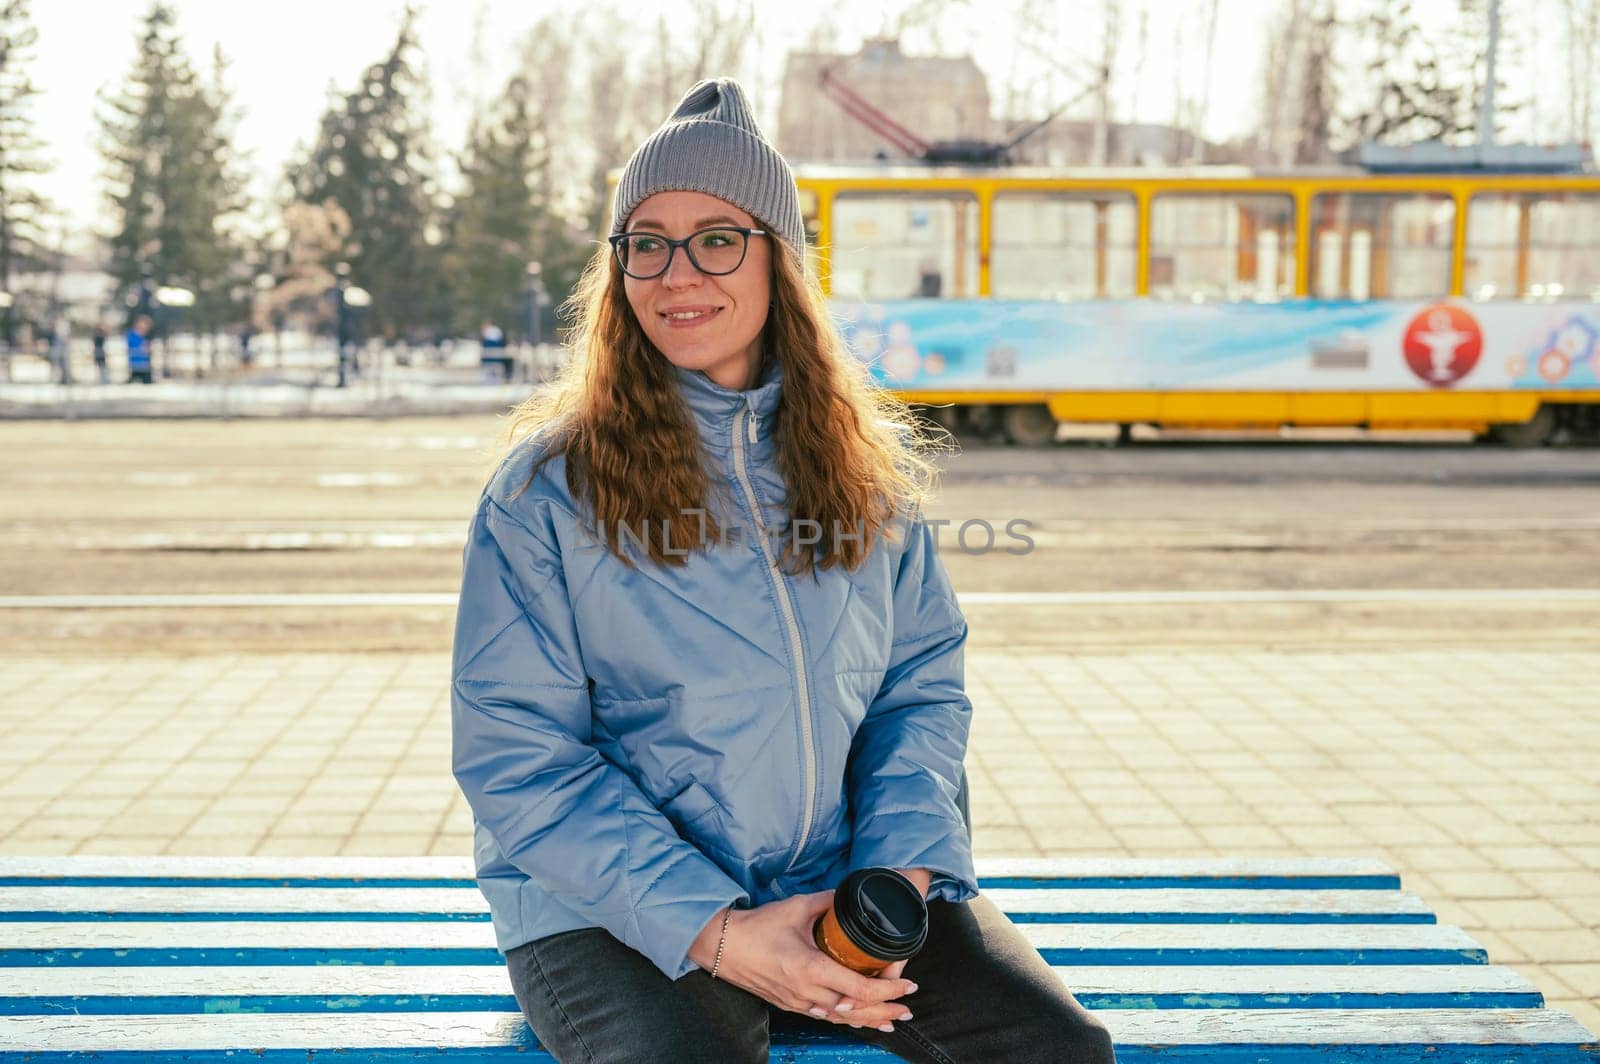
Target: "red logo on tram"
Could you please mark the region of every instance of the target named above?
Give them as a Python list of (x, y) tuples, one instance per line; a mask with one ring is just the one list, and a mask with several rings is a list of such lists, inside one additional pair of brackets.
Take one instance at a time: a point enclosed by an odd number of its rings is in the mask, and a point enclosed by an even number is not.
[(1402, 348), (1408, 366), (1422, 381), (1435, 388), (1449, 387), (1469, 374), (1479, 362), (1483, 347), (1481, 329), (1472, 315), (1460, 307), (1450, 304), (1440, 303), (1426, 307), (1411, 320), (1403, 335)]

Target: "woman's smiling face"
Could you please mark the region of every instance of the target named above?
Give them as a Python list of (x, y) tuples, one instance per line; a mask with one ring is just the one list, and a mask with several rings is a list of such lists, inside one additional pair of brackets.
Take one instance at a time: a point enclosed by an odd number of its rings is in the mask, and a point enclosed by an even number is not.
[[(710, 275), (698, 271), (682, 247), (674, 249), (668, 271), (645, 281), (626, 276), (625, 287), (630, 306), (649, 340), (673, 364), (685, 369), (704, 371), (709, 378), (726, 388), (742, 390), (754, 385), (760, 363), (761, 333), (767, 319), (771, 297), (772, 247), (768, 236), (751, 236), (743, 262), (732, 274)], [(750, 214), (719, 198), (699, 192), (669, 191), (655, 194), (641, 202), (628, 221), (626, 233), (654, 233), (677, 241), (715, 225), (763, 228)]]

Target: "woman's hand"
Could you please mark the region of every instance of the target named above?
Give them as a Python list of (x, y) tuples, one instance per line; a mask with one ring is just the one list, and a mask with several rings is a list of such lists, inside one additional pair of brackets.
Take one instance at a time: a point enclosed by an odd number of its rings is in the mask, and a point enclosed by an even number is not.
[[(832, 906), (833, 890), (779, 900), (750, 910), (735, 910), (729, 920), (718, 976), (782, 1009), (856, 1027), (892, 1030), (892, 1021), (910, 1019), (910, 1011), (893, 1000), (916, 991), (915, 985), (899, 978), (867, 977), (841, 965), (817, 948), (811, 934), (815, 920)], [(690, 959), (709, 972), (714, 960), (723, 918), (719, 911), (691, 947)]]

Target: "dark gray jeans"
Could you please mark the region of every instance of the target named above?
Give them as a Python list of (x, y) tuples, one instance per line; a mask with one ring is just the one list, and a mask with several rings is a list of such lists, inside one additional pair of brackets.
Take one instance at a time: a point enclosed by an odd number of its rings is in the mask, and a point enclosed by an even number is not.
[(888, 1034), (829, 1023), (779, 1009), (737, 987), (696, 970), (675, 981), (603, 929), (582, 929), (549, 936), (512, 949), (506, 956), (515, 995), (538, 1040), (563, 1064), (658, 1062), (753, 1064), (768, 1061), (770, 1031), (826, 1031), (878, 1045), (904, 1059), (931, 1064), (1114, 1064), (1110, 1034), (1075, 999), (1035, 949), (995, 905), (981, 895), (967, 903), (929, 901), (930, 929), (926, 947), (906, 965), (903, 977), (918, 984), (919, 992), (902, 1000), (915, 1017)]

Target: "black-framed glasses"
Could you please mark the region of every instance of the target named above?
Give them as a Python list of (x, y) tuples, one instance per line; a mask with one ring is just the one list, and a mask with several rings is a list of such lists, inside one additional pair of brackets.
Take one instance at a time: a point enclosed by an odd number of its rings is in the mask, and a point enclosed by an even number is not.
[(700, 230), (679, 241), (654, 232), (633, 232), (614, 235), (609, 238), (619, 265), (627, 276), (641, 280), (659, 277), (668, 270), (676, 250), (682, 247), (696, 269), (705, 274), (715, 276), (731, 274), (739, 268), (747, 254), (749, 237), (769, 235), (764, 230), (731, 226), (718, 226)]

